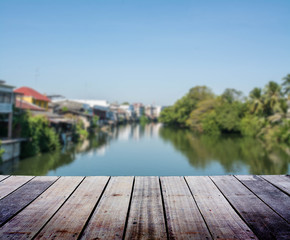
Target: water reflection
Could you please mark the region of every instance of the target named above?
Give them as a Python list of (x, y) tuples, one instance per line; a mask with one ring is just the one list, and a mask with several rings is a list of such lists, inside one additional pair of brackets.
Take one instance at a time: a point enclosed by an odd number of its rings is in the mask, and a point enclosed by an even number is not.
[(197, 136), (188, 130), (164, 127), (160, 124), (150, 124), (144, 125), (132, 124), (117, 127), (112, 129), (106, 133), (100, 133), (77, 145), (70, 146), (65, 149), (35, 157), (7, 162), (0, 165), (0, 174), (31, 175), (161, 175), (194, 175), (243, 174), (285, 174), (289, 173), (289, 156), (285, 152), (278, 148), (268, 151), (262, 143), (254, 139), (249, 139), (232, 136), (214, 138), (207, 136)]
[(227, 172), (238, 172), (240, 166), (247, 166), (248, 170), (250, 174), (285, 174), (289, 173), (289, 156), (281, 149), (275, 148), (268, 152), (262, 143), (255, 139), (249, 138), (243, 138), (235, 136), (209, 137), (211, 136), (196, 136), (190, 130), (166, 128), (165, 127), (160, 129), (160, 137), (166, 141), (171, 142), (175, 149), (183, 153), (193, 167), (202, 167), (204, 168), (212, 162), (219, 162)]

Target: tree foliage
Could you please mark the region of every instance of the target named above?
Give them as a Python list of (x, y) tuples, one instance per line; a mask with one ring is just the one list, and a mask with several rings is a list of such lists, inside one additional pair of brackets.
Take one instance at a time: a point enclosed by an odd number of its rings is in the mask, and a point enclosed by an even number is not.
[(197, 86), (195, 87), (190, 89), (188, 93), (180, 99), (172, 106), (167, 108), (162, 112), (160, 117), (160, 121), (170, 125), (178, 125), (184, 127), (187, 125), (186, 122), (188, 119), (191, 112), (196, 109), (198, 103), (204, 100), (214, 98), (214, 95), (210, 89), (205, 86)]
[(289, 95), (290, 83), (290, 73), (284, 79), (281, 85), (271, 80), (263, 89), (257, 87), (252, 90), (247, 98), (244, 97), (242, 92), (228, 87), (220, 96), (215, 96), (210, 89), (205, 86), (198, 86), (190, 89), (188, 93), (180, 99), (172, 106), (168, 107), (161, 112), (160, 121), (168, 125), (175, 125), (183, 127), (187, 127), (198, 133), (204, 133), (210, 135), (218, 135), (222, 133), (238, 133), (244, 136), (259, 137), (266, 140), (271, 139), (280, 142), (289, 143), (289, 123), (286, 119), (287, 105), (286, 95)]
[(286, 96), (287, 94), (289, 99), (290, 91), (290, 74), (289, 74), (283, 78), (282, 89), (283, 87), (283, 92)]
[(36, 155), (42, 152), (52, 151), (59, 148), (60, 146), (59, 138), (55, 131), (50, 127), (47, 119), (43, 116), (32, 116), (29, 112), (25, 112), (21, 114), (14, 117), (14, 126), (21, 126), (21, 137), (26, 139), (26, 141), (22, 143), (21, 150), (21, 157), (27, 157)]

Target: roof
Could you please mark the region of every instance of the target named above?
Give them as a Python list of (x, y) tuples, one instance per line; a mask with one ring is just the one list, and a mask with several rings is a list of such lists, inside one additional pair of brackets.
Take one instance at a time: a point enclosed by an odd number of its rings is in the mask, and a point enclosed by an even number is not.
[(38, 106), (27, 102), (23, 100), (22, 101), (18, 99), (16, 99), (15, 106), (17, 108), (28, 110), (37, 111), (44, 111), (46, 110)]
[(19, 93), (21, 93), (25, 95), (26, 96), (30, 96), (37, 100), (49, 102), (52, 101), (44, 95), (31, 88), (27, 87), (21, 87), (16, 89), (15, 88), (14, 92)]
[(86, 104), (87, 104), (91, 107), (97, 106), (101, 106), (107, 108), (110, 106), (109, 102), (105, 100), (84, 100), (76, 99), (71, 101), (80, 102)]

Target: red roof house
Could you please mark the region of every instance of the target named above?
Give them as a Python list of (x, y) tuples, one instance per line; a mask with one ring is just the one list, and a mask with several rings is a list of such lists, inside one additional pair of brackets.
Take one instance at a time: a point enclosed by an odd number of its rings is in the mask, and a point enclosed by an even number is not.
[(27, 101), (16, 99), (15, 103), (15, 107), (18, 108), (26, 110), (35, 111), (46, 111), (45, 109), (38, 106), (34, 104), (26, 102)]
[(29, 96), (35, 99), (36, 100), (50, 102), (51, 100), (44, 95), (31, 88), (27, 87), (21, 87), (16, 89), (15, 88), (14, 92), (22, 94), (25, 96)]
[(44, 95), (31, 88), (27, 87), (20, 87), (22, 88), (15, 89), (14, 92), (18, 94), (17, 98), (23, 100), (27, 102), (38, 106), (47, 110), (48, 108), (48, 103), (52, 101)]

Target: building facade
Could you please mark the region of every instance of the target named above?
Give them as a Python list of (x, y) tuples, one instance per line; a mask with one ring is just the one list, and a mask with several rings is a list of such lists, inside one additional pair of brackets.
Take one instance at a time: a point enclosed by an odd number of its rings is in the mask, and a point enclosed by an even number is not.
[[(0, 115), (2, 116), (1, 119), (1, 125), (6, 125), (8, 129), (5, 137), (8, 137), (8, 139), (12, 138), (12, 125), (14, 97), (14, 95), (13, 91), (14, 87), (9, 85), (6, 85), (4, 81), (0, 81)], [(3, 128), (1, 129), (5, 129), (7, 128)]]
[(42, 108), (46, 110), (48, 110), (48, 103), (52, 101), (49, 98), (33, 89), (28, 87), (21, 87), (16, 89), (15, 88), (14, 92), (22, 95), (21, 98), (22, 101), (33, 104)]

